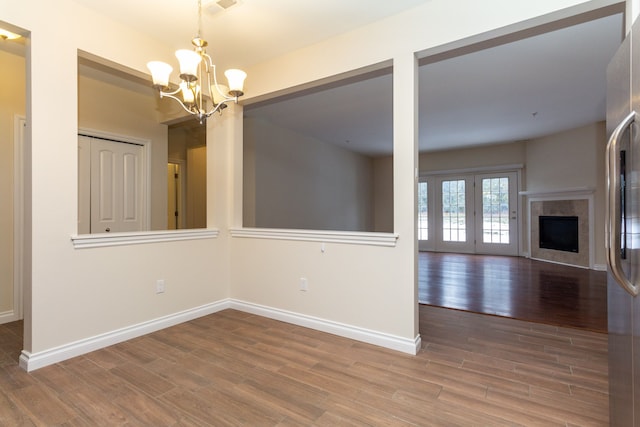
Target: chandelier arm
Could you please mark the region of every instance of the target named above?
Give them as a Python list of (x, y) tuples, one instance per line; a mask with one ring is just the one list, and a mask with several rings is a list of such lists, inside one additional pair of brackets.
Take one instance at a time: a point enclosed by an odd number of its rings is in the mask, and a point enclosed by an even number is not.
[(173, 93), (177, 93), (178, 92), (169, 93), (165, 93), (161, 92), (161, 96), (170, 98), (176, 100), (181, 107), (187, 112), (194, 115), (194, 111), (190, 109), (185, 105), (181, 99), (173, 95)]
[[(213, 75), (214, 83), (215, 90), (226, 100), (220, 103), (221, 104), (231, 101), (235, 101), (237, 104), (237, 97), (230, 97), (228, 94), (222, 93), (218, 84), (217, 79), (216, 67), (213, 63), (212, 58), (207, 54), (203, 52), (203, 57), (207, 58), (208, 65), (211, 71), (210, 75)], [(209, 86), (211, 89), (210, 81)], [(209, 74), (207, 78), (210, 78)], [(213, 93), (212, 96), (213, 98)]]
[(210, 95), (212, 103), (215, 104), (215, 103), (211, 87), (211, 76), (213, 73), (214, 83), (217, 91), (217, 85), (215, 73), (215, 66), (213, 65), (211, 57), (205, 52), (202, 52), (202, 57), (205, 64), (205, 68), (207, 76), (207, 85), (208, 91)]
[(222, 105), (226, 102), (222, 102), (218, 104), (216, 104), (216, 106), (207, 113), (207, 117), (211, 116), (212, 115), (216, 112), (220, 110), (221, 110)]
[(166, 92), (161, 90), (159, 92), (161, 98), (165, 96), (174, 98), (175, 99), (177, 98), (172, 95), (175, 95), (181, 92), (181, 87), (179, 87), (174, 91), (170, 92)]

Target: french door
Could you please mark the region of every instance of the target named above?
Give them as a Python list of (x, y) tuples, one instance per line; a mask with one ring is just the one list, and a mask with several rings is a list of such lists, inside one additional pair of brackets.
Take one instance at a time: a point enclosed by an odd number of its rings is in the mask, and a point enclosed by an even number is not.
[(451, 176), (435, 176), (422, 179), (419, 184), (419, 227), (419, 246), (421, 250), (508, 255), (518, 255), (518, 218), (517, 193), (518, 185), (516, 172), (499, 172), (469, 175)]

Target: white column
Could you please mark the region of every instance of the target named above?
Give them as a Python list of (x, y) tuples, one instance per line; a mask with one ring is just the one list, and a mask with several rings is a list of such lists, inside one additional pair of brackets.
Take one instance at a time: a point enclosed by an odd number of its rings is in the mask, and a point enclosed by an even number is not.
[(228, 104), (228, 108), (224, 109), (222, 115), (214, 114), (207, 121), (207, 205), (208, 227), (218, 228), (222, 232), (230, 227), (240, 227), (242, 223), (242, 125), (243, 109), (241, 105)]
[(418, 74), (417, 61), (412, 51), (394, 57), (393, 82), (393, 138), (394, 148), (393, 157), (394, 221), (394, 231), (399, 237), (396, 249), (401, 252), (400, 256), (403, 261), (402, 273), (398, 280), (402, 290), (402, 298), (406, 298), (408, 314), (413, 315), (414, 337), (419, 333), (417, 290), (417, 200), (418, 152)]

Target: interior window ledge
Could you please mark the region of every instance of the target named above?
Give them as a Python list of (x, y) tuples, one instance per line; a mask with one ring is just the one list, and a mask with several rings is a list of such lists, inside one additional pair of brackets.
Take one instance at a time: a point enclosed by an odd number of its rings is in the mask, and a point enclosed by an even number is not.
[(176, 230), (156, 231), (134, 232), (112, 233), (81, 235), (75, 235), (70, 238), (75, 248), (78, 249), (115, 246), (150, 243), (189, 240), (218, 238), (219, 229), (191, 229), (189, 230)]
[(245, 238), (256, 238), (282, 240), (289, 240), (319, 242), (327, 242), (364, 245), (395, 247), (399, 235), (394, 233), (370, 232), (356, 232), (334, 231), (309, 230), (276, 229), (256, 228), (232, 228), (230, 231), (232, 237)]

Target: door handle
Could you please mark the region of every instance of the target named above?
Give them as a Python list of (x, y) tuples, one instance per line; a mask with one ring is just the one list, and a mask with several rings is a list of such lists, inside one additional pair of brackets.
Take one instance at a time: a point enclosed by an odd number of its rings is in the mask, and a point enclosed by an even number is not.
[(111, 231), (109, 227), (108, 226), (105, 230), (105, 232), (110, 232)]
[(621, 236), (622, 224), (622, 213), (621, 205), (624, 199), (621, 193), (620, 173), (622, 168), (617, 156), (620, 139), (624, 132), (635, 120), (636, 112), (634, 111), (627, 115), (613, 131), (607, 144), (606, 153), (606, 165), (607, 187), (605, 217), (605, 228), (606, 236), (605, 241), (607, 262), (610, 272), (623, 289), (633, 296), (637, 296), (639, 292), (640, 288), (629, 280), (622, 269), (621, 260), (623, 248)]

